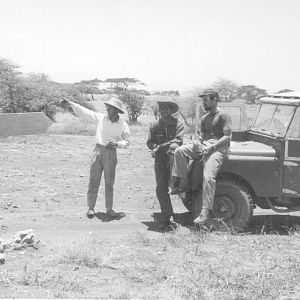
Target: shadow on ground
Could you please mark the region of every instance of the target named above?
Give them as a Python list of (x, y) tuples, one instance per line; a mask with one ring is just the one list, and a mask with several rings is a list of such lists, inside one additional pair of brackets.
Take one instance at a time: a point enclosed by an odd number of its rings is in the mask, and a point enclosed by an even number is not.
[[(252, 221), (249, 226), (244, 233), (256, 235), (266, 234), (287, 235), (291, 233), (300, 228), (300, 216), (288, 215), (282, 215), (277, 214), (273, 215), (258, 215), (253, 217)], [(186, 213), (175, 214), (173, 218), (175, 223), (180, 225), (186, 227), (193, 228), (192, 223), (193, 219), (191, 213), (185, 212)], [(157, 228), (162, 219), (162, 214), (158, 212), (152, 213), (153, 221), (146, 221), (142, 223), (148, 227), (147, 231), (163, 232)], [(234, 230), (230, 230), (229, 226), (220, 226), (215, 226), (213, 230), (222, 231), (228, 231), (232, 233), (238, 233)], [(171, 228), (171, 230), (175, 228)]]
[(162, 230), (158, 228), (158, 227), (161, 222), (163, 217), (161, 213), (159, 212), (155, 212), (152, 214), (153, 220), (154, 221), (144, 221), (141, 223), (145, 225), (149, 228), (146, 230), (151, 231), (159, 232), (172, 231), (175, 227), (176, 229), (176, 224), (180, 224), (182, 226), (189, 227), (192, 223), (192, 217), (191, 213), (187, 212), (183, 213), (179, 213), (174, 214), (173, 219), (173, 221), (169, 230)]
[(247, 231), (252, 234), (276, 234), (285, 235), (289, 234), (298, 228), (299, 230), (300, 222), (300, 216), (288, 215), (281, 215), (277, 214), (275, 215), (260, 215), (254, 216), (250, 225)]
[(110, 217), (110, 216), (103, 212), (97, 212), (96, 214), (95, 212), (95, 217), (102, 221), (103, 222), (110, 222), (115, 220), (119, 220), (125, 217), (125, 214), (121, 212), (120, 212), (118, 216), (114, 217)]

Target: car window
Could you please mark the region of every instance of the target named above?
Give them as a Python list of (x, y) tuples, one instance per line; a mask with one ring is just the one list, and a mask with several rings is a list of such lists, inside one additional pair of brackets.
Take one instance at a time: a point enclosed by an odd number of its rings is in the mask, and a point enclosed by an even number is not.
[(288, 132), (287, 137), (296, 138), (300, 138), (300, 107), (298, 107), (296, 112), (291, 123), (291, 125)]
[(267, 134), (283, 137), (286, 133), (290, 123), (295, 110), (295, 106), (282, 105), (278, 105), (274, 104), (264, 103), (261, 107), (258, 114), (257, 118), (253, 126), (253, 130), (258, 130)]
[(273, 133), (282, 136), (284, 136), (286, 132), (291, 121), (291, 119), (294, 113), (295, 107), (291, 106), (277, 105), (277, 106), (272, 119), (268, 130)]
[(270, 124), (276, 108), (276, 105), (270, 104), (262, 104), (255, 122), (253, 126), (255, 128), (261, 129), (264, 130), (268, 130)]

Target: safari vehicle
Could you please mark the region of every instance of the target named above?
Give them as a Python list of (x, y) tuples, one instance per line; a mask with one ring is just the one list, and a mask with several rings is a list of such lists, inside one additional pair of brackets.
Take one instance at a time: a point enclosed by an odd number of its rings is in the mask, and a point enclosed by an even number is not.
[[(220, 220), (227, 225), (237, 229), (246, 229), (253, 215), (253, 209), (257, 206), (263, 209), (272, 209), (278, 213), (300, 210), (300, 93), (291, 93), (273, 94), (261, 99), (260, 107), (256, 117), (249, 129), (234, 132), (229, 154), (224, 163), (218, 175), (213, 214), (216, 220)], [(201, 208), (202, 170), (200, 162), (195, 161), (190, 174), (191, 186), (183, 203), (193, 212), (194, 216), (198, 215)]]

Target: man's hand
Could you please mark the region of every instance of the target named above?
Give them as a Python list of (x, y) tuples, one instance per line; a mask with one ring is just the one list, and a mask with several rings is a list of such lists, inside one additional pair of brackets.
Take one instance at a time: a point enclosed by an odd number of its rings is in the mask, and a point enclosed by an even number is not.
[(215, 145), (213, 144), (211, 145), (210, 145), (205, 148), (204, 149), (202, 154), (204, 155), (202, 156), (207, 156), (211, 154), (215, 149)]
[(156, 153), (159, 149), (159, 146), (158, 146), (151, 151), (151, 155), (153, 158), (156, 157)]
[(62, 99), (61, 102), (61, 106), (65, 109), (69, 109), (71, 104), (71, 102), (67, 99), (64, 97), (60, 98)]
[(106, 145), (106, 147), (111, 148), (117, 148), (117, 146), (118, 146), (116, 141), (114, 140), (109, 140)]

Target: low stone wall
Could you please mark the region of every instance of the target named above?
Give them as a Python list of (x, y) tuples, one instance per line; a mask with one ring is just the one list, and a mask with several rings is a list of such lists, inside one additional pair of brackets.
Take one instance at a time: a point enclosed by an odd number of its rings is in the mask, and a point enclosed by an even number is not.
[(53, 123), (46, 115), (41, 112), (32, 112), (30, 113), (0, 113), (0, 137), (12, 136), (21, 135), (31, 135), (45, 133), (49, 127)]

